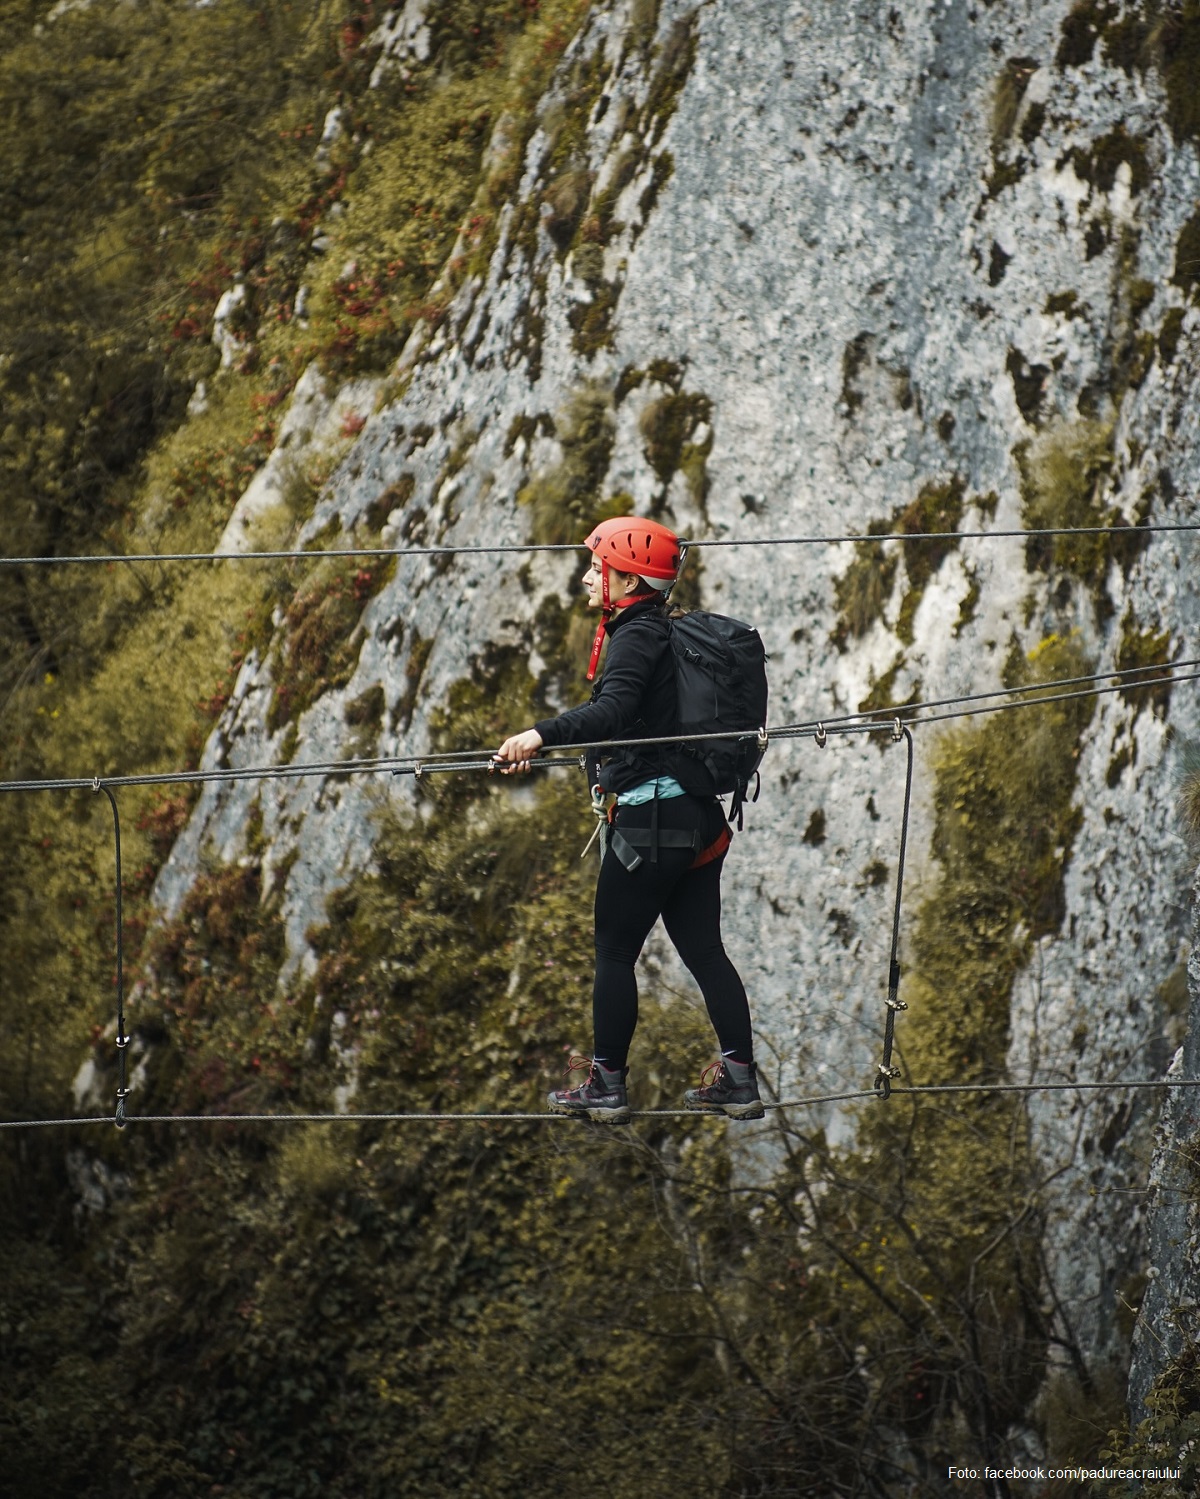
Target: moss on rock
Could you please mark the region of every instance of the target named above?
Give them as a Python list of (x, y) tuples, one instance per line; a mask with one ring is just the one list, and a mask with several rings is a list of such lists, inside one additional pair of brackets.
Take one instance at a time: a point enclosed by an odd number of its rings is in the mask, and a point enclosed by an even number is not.
[[(1054, 424), (1031, 443), (1021, 444), (1013, 451), (1020, 469), (1023, 524), (1030, 530), (1065, 528), (1112, 527), (1115, 516), (1097, 500), (1112, 464), (1113, 427), (1109, 421), (1083, 421), (1072, 424)], [(1027, 564), (1031, 570), (1055, 565), (1092, 587), (1102, 581), (1110, 558), (1109, 539), (1102, 535), (1036, 537), (1027, 543)]]
[(554, 419), (554, 429), (562, 450), (562, 459), (548, 470), (534, 475), (518, 494), (518, 502), (529, 507), (531, 537), (535, 542), (559, 544), (579, 540), (587, 526), (603, 516), (604, 508), (599, 497), (615, 439), (615, 424), (611, 394), (598, 382), (581, 386)]
[(357, 626), (364, 607), (394, 574), (395, 559), (367, 561), (339, 558), (317, 566), (286, 608), (284, 623), (273, 660), (275, 685), (266, 723), (272, 732), (295, 719), (327, 691), (344, 686), (352, 678), (365, 635)]
[[(896, 628), (900, 641), (911, 645), (914, 616), (928, 583), (957, 543), (937, 534), (956, 531), (961, 521), (966, 483), (956, 474), (946, 481), (927, 480), (911, 503), (896, 510), (891, 522), (871, 522), (868, 533), (882, 535), (893, 533), (911, 537), (932, 536), (928, 542), (911, 542), (903, 548), (903, 561), (909, 586), (904, 595)], [(891, 595), (899, 560), (895, 544), (885, 547), (879, 542), (862, 541), (855, 544), (855, 556), (849, 568), (834, 584), (839, 619), (830, 638), (843, 650), (851, 639), (863, 637), (880, 617)]]

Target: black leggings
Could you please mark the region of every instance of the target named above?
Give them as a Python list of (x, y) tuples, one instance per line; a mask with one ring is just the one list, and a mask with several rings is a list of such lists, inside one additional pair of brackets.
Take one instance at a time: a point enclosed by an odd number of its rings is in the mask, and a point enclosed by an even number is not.
[[(690, 868), (695, 856), (693, 849), (660, 848), (655, 862), (647, 848), (638, 847), (643, 862), (631, 872), (625, 868), (610, 847), (602, 862), (595, 899), (596, 963), (593, 1002), (595, 1056), (611, 1068), (624, 1067), (638, 1017), (638, 994), (634, 966), (650, 931), (661, 914), (669, 938), (699, 986), (722, 1050), (745, 1062), (752, 1059), (751, 1019), (744, 985), (723, 947), (720, 930), (720, 882), (724, 855), (695, 869)], [(685, 796), (658, 801), (658, 827), (698, 831), (705, 848), (717, 838), (725, 824), (719, 803)], [(652, 804), (618, 807), (617, 828), (650, 827)]]

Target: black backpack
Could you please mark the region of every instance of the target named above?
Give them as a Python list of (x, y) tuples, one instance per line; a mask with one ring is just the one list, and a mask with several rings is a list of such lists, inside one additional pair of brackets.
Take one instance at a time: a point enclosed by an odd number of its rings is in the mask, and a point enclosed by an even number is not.
[[(669, 618), (670, 638), (674, 658), (681, 735), (762, 730), (766, 727), (768, 690), (763, 643), (756, 629), (734, 619), (700, 610)], [(673, 753), (672, 773), (688, 793), (699, 796), (733, 795), (730, 816), (742, 821), (742, 806), (766, 748), (757, 737), (681, 744)]]

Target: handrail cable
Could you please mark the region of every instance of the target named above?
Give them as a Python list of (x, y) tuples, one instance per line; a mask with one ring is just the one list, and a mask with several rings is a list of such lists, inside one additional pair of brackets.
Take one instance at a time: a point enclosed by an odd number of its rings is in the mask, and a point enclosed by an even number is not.
[[(123, 565), (158, 562), (181, 563), (317, 560), (332, 558), (394, 558), (579, 552), (580, 543), (496, 543), (426, 546), (328, 548), (313, 550), (302, 548), (236, 551), (0, 556), (0, 567), (87, 565)], [(700, 540), (680, 539), (681, 545), (689, 549), (779, 546), (830, 546), (858, 543), (907, 543), (1014, 539), (1018, 540), (1095, 535), (1129, 538), (1141, 535), (1200, 532), (1200, 521), (1141, 523), (1107, 526), (917, 532), (851, 533), (839, 535), (804, 534), (761, 538), (743, 537)]]
[[(996, 697), (1003, 694), (1027, 694), (1009, 701), (947, 713), (922, 715), (923, 704), (901, 705), (871, 713), (767, 727), (767, 740), (807, 737), (824, 733), (841, 736), (892, 731), (897, 719), (915, 726), (1036, 705), (1179, 684), (1200, 680), (1200, 671), (1179, 675), (1160, 674), (1165, 670), (1197, 664), (1189, 661), (1167, 664), (1165, 668), (1149, 666), (1050, 681), (990, 693), (938, 700), (930, 706)], [(92, 776), (0, 781), (0, 793), (206, 783), (380, 773), (421, 777), (427, 774), (493, 769), (493, 751), (479, 749), (352, 759), (96, 777)], [(574, 768), (580, 751), (638, 746), (650, 747), (682, 742), (728, 741), (756, 737), (762, 730), (710, 734), (605, 740), (570, 746), (570, 755), (544, 757), (528, 763), (539, 769)], [(1112, 686), (1099, 685), (1075, 692), (1050, 693), (1047, 689), (1078, 681), (1102, 681), (1107, 678), (1119, 678)]]
[[(468, 751), (433, 757), (429, 763), (414, 758), (411, 764), (398, 766), (393, 758), (330, 765), (272, 766), (237, 771), (195, 772), (188, 774), (59, 780), (0, 783), (0, 791), (26, 791), (90, 787), (94, 794), (103, 791), (111, 806), (114, 824), (117, 890), (116, 925), (117, 957), (117, 1040), (119, 1071), (115, 1124), (120, 1129), (137, 1117), (127, 1113), (126, 1051), (129, 1038), (125, 1031), (121, 898), (122, 890), (120, 829), (117, 804), (112, 787), (162, 783), (166, 781), (263, 778), (291, 774), (349, 773), (388, 769), (392, 775), (412, 774), (416, 779), (427, 771), (493, 770), (496, 762), (492, 752)], [(765, 750), (770, 738), (793, 738), (812, 733), (818, 748), (824, 749), (830, 736), (889, 731), (893, 742), (907, 741), (907, 766), (889, 973), (883, 1058), (877, 1069), (874, 1095), (886, 1100), (893, 1092), (892, 1081), (901, 1074), (891, 1062), (896, 1014), (908, 1008), (897, 996), (900, 974), (898, 955), (904, 856), (907, 839), (913, 771), (913, 736), (897, 714), (888, 721), (864, 719), (857, 722), (787, 726), (770, 731), (765, 727), (749, 733), (658, 736), (652, 738), (603, 741), (572, 747), (572, 756), (539, 762), (547, 768), (584, 763), (578, 750), (724, 739), (757, 738)], [(1042, 683), (1008, 691), (1041, 694), (912, 720), (916, 722), (933, 722), (1041, 703), (1058, 701), (1200, 679), (1200, 674), (1144, 676), (1157, 667), (1141, 667), (1108, 674), (1118, 679), (1113, 686), (1099, 686), (1102, 677), (1062, 679), (1066, 683), (1091, 679), (1094, 685), (1081, 691), (1048, 693), (1044, 690), (1059, 683)], [(141, 1116), (141, 1123), (226, 1118), (252, 1122), (257, 1119), (290, 1118), (300, 1120), (336, 1119), (346, 1116), (291, 1115), (173, 1116)], [(353, 1117), (485, 1120), (530, 1118), (541, 1119), (543, 1115), (500, 1114), (496, 1115), (389, 1115)], [(941, 1085), (935, 1091), (1031, 1091), (1032, 1085)], [(0, 1128), (27, 1128), (46, 1124), (91, 1123), (91, 1118), (50, 1121), (0, 1121)], [(646, 1116), (674, 1117), (691, 1111), (645, 1111)], [(1001, 695), (988, 693), (956, 701), (974, 701)], [(836, 1101), (832, 1095), (820, 1100), (797, 1100), (796, 1106), (817, 1101)], [(1159, 1086), (1149, 1080), (1124, 1086)], [(908, 1089), (903, 1092), (934, 1091), (930, 1088)], [(840, 1095), (845, 1099), (871, 1094)]]
[[(1033, 1094), (1051, 1092), (1112, 1092), (1157, 1089), (1188, 1089), (1200, 1087), (1200, 1078), (1165, 1078), (1155, 1079), (1055, 1081), (1024, 1083), (975, 1083), (892, 1086), (888, 1096), (873, 1088), (764, 1102), (764, 1109), (771, 1111), (907, 1096)], [(561, 1122), (572, 1117), (548, 1111), (534, 1112), (324, 1112), (284, 1113), (280, 1112), (141, 1115), (126, 1113), (124, 1123), (156, 1125), (278, 1123), (288, 1124)], [(91, 1115), (40, 1120), (0, 1120), (0, 1129), (21, 1129), (114, 1124), (112, 1115)], [(725, 1117), (687, 1109), (632, 1110), (633, 1117), (653, 1119), (677, 1118), (704, 1119)]]
[[(1154, 685), (1158, 680), (1169, 681), (1176, 678), (1153, 679), (1146, 682), (1132, 680), (1146, 673), (1200, 668), (1200, 658), (1148, 664), (1117, 670), (1102, 670), (1073, 677), (1059, 678), (1007, 688), (898, 705), (889, 710), (882, 709), (871, 712), (840, 715), (823, 720), (825, 726), (853, 722), (890, 713), (916, 714), (934, 708), (982, 701), (1078, 685), (1083, 683), (1113, 679), (1122, 680), (1130, 691), (1146, 685)], [(792, 728), (807, 730), (812, 724), (801, 722), (794, 725), (786, 724), (775, 727), (770, 732), (775, 735)]]

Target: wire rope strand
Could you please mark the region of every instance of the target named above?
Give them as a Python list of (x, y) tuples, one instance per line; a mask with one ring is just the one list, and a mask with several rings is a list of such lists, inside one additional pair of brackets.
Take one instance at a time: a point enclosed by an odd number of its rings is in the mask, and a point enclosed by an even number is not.
[[(0, 567), (90, 565), (135, 565), (141, 563), (196, 563), (316, 560), (335, 558), (371, 558), (430, 557), (579, 552), (581, 543), (508, 543), (386, 547), (351, 547), (311, 550), (302, 548), (237, 551), (0, 556)], [(903, 544), (973, 540), (1027, 540), (1043, 538), (1100, 535), (1120, 539), (1155, 534), (1179, 534), (1200, 531), (1200, 522), (1150, 522), (1116, 526), (1025, 528), (924, 532), (849, 533), (837, 535), (802, 534), (771, 537), (712, 538), (705, 540), (680, 539), (680, 545), (689, 549), (750, 547), (827, 546), (864, 543)]]
[[(242, 780), (260, 780), (384, 773), (419, 777), (449, 769), (460, 772), (495, 770), (494, 752), (482, 749), (431, 754), (222, 768), (215, 770), (172, 771), (101, 777), (44, 778), (0, 782), (0, 793), (94, 789), (97, 783), (114, 788), (182, 784), (218, 784)], [(1128, 672), (1120, 674), (1122, 681), (1075, 692), (1052, 694), (1046, 690), (1061, 684), (1054, 680), (1008, 691), (1029, 694), (1016, 700), (939, 714), (919, 714), (920, 705), (899, 705), (879, 712), (881, 716), (855, 715), (842, 720), (817, 720), (767, 728), (769, 739), (795, 739), (821, 732), (841, 736), (890, 732), (898, 715), (905, 714), (910, 725), (944, 722), (1052, 702), (1200, 681), (1200, 672), (1125, 680)], [(758, 738), (759, 730), (597, 741), (569, 746), (570, 755), (541, 758), (527, 763), (537, 768), (569, 768), (578, 763), (578, 752), (587, 750)], [(949, 698), (939, 702), (971, 701), (975, 698)], [(1099, 676), (1061, 681), (1099, 681)], [(976, 695), (991, 698), (999, 693)]]
[(1184, 675), (1150, 679), (1131, 684), (1123, 683), (1113, 687), (1053, 694), (1042, 692), (1040, 686), (1027, 689), (1032, 692), (1041, 692), (1039, 696), (1028, 697), (1019, 701), (1000, 704), (992, 708), (984, 707), (971, 708), (951, 713), (933, 714), (914, 718), (909, 721), (915, 724), (925, 724), (974, 717), (984, 713), (1103, 695), (1159, 685), (1172, 685), (1200, 680), (1200, 672), (1192, 672)]
[[(1047, 682), (897, 705), (891, 712), (915, 713), (952, 704), (972, 703), (1029, 693), (1051, 687), (1064, 687), (1113, 679), (1121, 682), (1129, 690), (1174, 679), (1157, 677), (1141, 682), (1133, 679), (1149, 672), (1180, 671), (1200, 666), (1200, 658), (1143, 665), (1126, 669), (1098, 671), (1074, 677), (1052, 679)], [(869, 720), (875, 721), (883, 709), (871, 712), (840, 715), (822, 721), (825, 726)], [(775, 735), (794, 729), (806, 733), (813, 729), (813, 722), (777, 726), (768, 732)]]
[[(545, 1110), (502, 1112), (289, 1112), (127, 1115), (126, 1124), (170, 1125), (267, 1123), (276, 1124), (329, 1124), (400, 1123), (457, 1124), (531, 1122), (576, 1122), (570, 1116)], [(1101, 1093), (1139, 1090), (1200, 1088), (1200, 1078), (1165, 1078), (1151, 1079), (1076, 1080), (993, 1083), (926, 1084), (892, 1087), (891, 1098), (973, 1094), (986, 1095), (1028, 1095), (1051, 1092)], [(764, 1109), (775, 1112), (837, 1103), (880, 1100), (880, 1093), (873, 1088), (764, 1102)], [(13, 1130), (114, 1124), (110, 1114), (43, 1119), (0, 1120), (0, 1128)], [(721, 1120), (724, 1115), (685, 1109), (632, 1110), (633, 1118), (677, 1118)], [(620, 1128), (606, 1123), (601, 1129)]]

